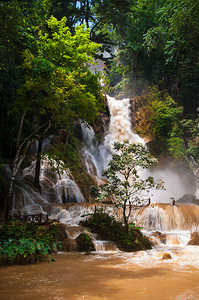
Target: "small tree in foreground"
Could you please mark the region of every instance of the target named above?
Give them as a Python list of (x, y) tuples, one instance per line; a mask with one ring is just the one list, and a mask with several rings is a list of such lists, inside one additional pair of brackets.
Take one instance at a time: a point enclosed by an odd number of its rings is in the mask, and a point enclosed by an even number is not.
[(108, 168), (104, 171), (102, 175), (108, 179), (109, 183), (100, 186), (100, 191), (98, 199), (101, 201), (105, 198), (112, 196), (114, 200), (115, 205), (122, 208), (123, 212), (123, 221), (127, 231), (129, 227), (129, 222), (132, 209), (140, 208), (149, 204), (150, 203), (149, 194), (150, 189), (164, 189), (163, 181), (159, 179), (155, 181), (153, 177), (150, 176), (144, 179), (140, 178), (140, 174), (141, 169), (146, 169), (152, 164), (156, 162), (156, 160), (147, 150), (142, 144), (133, 144), (126, 140), (122, 143), (116, 142), (114, 145), (115, 155), (114, 153), (111, 160), (109, 163)]

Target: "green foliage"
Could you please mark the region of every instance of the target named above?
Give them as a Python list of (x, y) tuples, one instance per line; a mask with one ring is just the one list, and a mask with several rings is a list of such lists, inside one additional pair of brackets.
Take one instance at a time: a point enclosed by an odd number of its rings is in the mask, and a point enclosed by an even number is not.
[(16, 125), (19, 121), (19, 117), (16, 113), (12, 113), (16, 95), (16, 90), (22, 82), (23, 78), (23, 72), (21, 67), (22, 59), (22, 51), (26, 48), (34, 48), (33, 45), (34, 38), (33, 29), (28, 15), (29, 11), (24, 12), (23, 8), (18, 1), (7, 1), (5, 2), (1, 2), (0, 7), (0, 109), (1, 113), (0, 122), (0, 130), (2, 139), (0, 141), (0, 147), (3, 157), (9, 158), (12, 156), (13, 146), (16, 140), (17, 130)]
[(161, 152), (165, 154), (169, 154), (175, 157), (185, 157), (185, 152), (183, 136), (182, 125), (180, 119), (182, 115), (183, 109), (181, 106), (177, 106), (176, 102), (171, 98), (167, 92), (163, 92), (159, 91), (155, 86), (149, 90), (149, 92), (142, 96), (141, 100), (142, 104), (137, 112), (143, 117), (139, 121), (139, 128), (137, 125), (137, 132), (143, 136), (146, 136), (155, 141), (160, 141), (161, 146), (159, 147)]
[[(132, 3), (128, 11), (120, 14), (120, 22), (113, 20), (109, 16), (109, 21), (113, 25), (113, 29), (116, 33), (115, 40), (118, 44), (115, 60), (108, 73), (110, 80), (110, 91), (120, 95), (121, 91), (117, 88), (122, 88), (122, 96), (136, 96), (140, 95), (145, 85), (157, 85), (162, 89), (166, 88), (172, 97), (183, 105), (185, 113), (196, 112), (199, 94), (199, 87), (198, 83), (199, 69), (198, 61), (199, 57), (198, 39), (199, 25), (199, 5), (198, 1), (190, 0), (179, 0), (175, 1), (171, 0), (165, 1), (142, 0)], [(112, 76), (115, 70), (119, 71), (120, 78)], [(136, 83), (142, 81), (142, 88), (136, 89)]]
[(123, 141), (123, 143), (114, 143), (114, 150), (116, 154), (113, 154), (112, 158), (109, 163), (108, 168), (104, 171), (102, 175), (108, 179), (109, 183), (102, 185), (100, 188), (99, 200), (101, 201), (105, 198), (112, 196), (114, 202), (117, 207), (122, 207), (123, 211), (123, 220), (128, 232), (128, 225), (132, 207), (141, 207), (149, 204), (149, 198), (148, 194), (150, 189), (163, 189), (163, 182), (160, 180), (155, 181), (153, 177), (149, 176), (148, 178), (144, 179), (140, 178), (139, 170), (146, 169), (152, 164), (156, 162), (156, 160), (147, 150), (142, 144), (132, 144), (127, 141)]
[[(151, 49), (148, 51), (155, 51), (155, 55), (157, 52), (161, 58), (162, 70), (165, 76), (164, 81), (168, 88), (173, 91), (175, 96), (181, 97), (186, 112), (194, 111), (197, 107), (198, 99), (198, 77), (199, 73), (198, 64), (198, 42), (197, 44), (198, 37), (199, 21), (198, 16), (199, 10), (199, 6), (198, 2), (191, 0), (180, 0), (174, 1), (170, 0), (158, 11), (158, 26), (153, 28), (148, 31), (145, 37), (146, 44)], [(158, 35), (154, 35), (154, 32), (158, 32)]]
[(92, 63), (94, 54), (99, 45), (91, 42), (89, 38), (89, 30), (83, 25), (76, 27), (74, 36), (71, 33), (69, 27), (66, 26), (66, 17), (59, 21), (52, 17), (47, 21), (48, 26), (48, 30), (43, 30), (39, 31), (39, 36), (37, 43), (38, 52), (36, 56), (28, 50), (24, 51), (24, 68), (27, 72), (25, 84), (18, 90), (17, 107), (23, 111), (32, 110), (35, 106), (39, 114), (56, 114), (56, 123), (68, 126), (73, 119), (80, 118), (89, 122), (93, 121), (97, 113), (97, 107), (96, 96), (100, 97), (100, 86), (98, 81), (99, 76), (91, 73), (88, 68)]
[(80, 251), (84, 251), (87, 252), (91, 251), (95, 251), (95, 247), (94, 246), (92, 237), (88, 234), (84, 232), (82, 233), (78, 236), (76, 240), (77, 240), (77, 243)]
[(129, 230), (127, 233), (126, 229), (121, 222), (117, 221), (114, 217), (109, 215), (102, 210), (99, 209), (86, 220), (83, 225), (90, 228), (92, 232), (98, 233), (102, 239), (114, 241), (120, 250), (125, 251), (137, 251), (147, 249), (151, 249), (151, 244), (147, 238), (143, 236), (139, 229), (135, 228), (133, 224), (129, 224)]
[(33, 263), (43, 261), (48, 259), (51, 252), (56, 250), (57, 245), (55, 241), (55, 237), (58, 232), (56, 225), (43, 226), (35, 225), (37, 224), (26, 223), (12, 222), (11, 224), (7, 224), (3, 225), (0, 229), (0, 254), (2, 257), (2, 264), (18, 263), (22, 264), (27, 263)]
[(0, 253), (3, 257), (3, 262), (10, 263), (10, 262), (25, 263), (31, 263), (46, 260), (46, 256), (49, 254), (50, 248), (46, 243), (41, 241), (39, 242), (35, 240), (29, 239), (21, 239), (17, 240), (13, 239), (9, 239), (8, 241), (2, 241), (0, 244)]

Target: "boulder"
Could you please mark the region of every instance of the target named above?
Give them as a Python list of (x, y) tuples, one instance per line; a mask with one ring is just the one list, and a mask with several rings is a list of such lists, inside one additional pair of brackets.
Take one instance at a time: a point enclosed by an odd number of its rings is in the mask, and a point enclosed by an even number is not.
[(65, 224), (59, 223), (61, 224), (57, 224), (57, 231), (58, 231), (56, 235), (56, 241), (62, 241), (66, 238), (68, 238), (67, 230), (66, 232), (67, 226)]
[(93, 241), (93, 240), (90, 234), (84, 232), (82, 233), (76, 238), (77, 244), (79, 248), (79, 251), (84, 252), (86, 252), (95, 251), (95, 247)]
[(191, 238), (187, 245), (199, 245), (199, 232), (195, 232), (191, 233)]
[(162, 257), (162, 259), (166, 260), (171, 259), (172, 259), (171, 255), (168, 253), (164, 253)]
[(62, 243), (62, 246), (60, 250), (63, 251), (69, 252), (74, 251), (79, 251), (79, 248), (76, 240), (68, 238), (65, 238)]
[(194, 202), (194, 204), (199, 206), (199, 199), (195, 199)]
[(153, 237), (155, 237), (159, 239), (161, 243), (166, 244), (166, 234), (164, 234), (158, 231), (157, 231), (153, 233)]

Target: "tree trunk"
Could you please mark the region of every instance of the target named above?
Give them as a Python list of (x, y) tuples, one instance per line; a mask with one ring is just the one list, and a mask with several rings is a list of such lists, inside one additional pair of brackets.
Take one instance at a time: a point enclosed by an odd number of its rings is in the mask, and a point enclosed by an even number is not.
[(37, 154), (37, 158), (35, 172), (34, 182), (34, 186), (37, 188), (40, 193), (41, 193), (41, 188), (39, 180), (40, 178), (40, 173), (41, 159), (41, 155), (43, 140), (41, 139), (39, 139), (38, 149)]
[(11, 180), (9, 192), (6, 200), (5, 211), (5, 220), (7, 224), (9, 221), (9, 213), (12, 208), (12, 202), (13, 192), (14, 182), (14, 178), (11, 179)]
[(68, 142), (70, 135), (70, 129), (68, 129), (66, 133), (66, 136), (65, 145), (69, 144), (68, 143)]
[(24, 148), (23, 154), (20, 158), (19, 155), (20, 151), (17, 151), (15, 158), (13, 167), (12, 171), (12, 175), (9, 188), (8, 196), (6, 200), (5, 218), (6, 222), (7, 224), (8, 222), (9, 216), (9, 212), (12, 208), (12, 200), (13, 196), (14, 186), (15, 179), (17, 175), (17, 173), (21, 164), (24, 159), (28, 148), (30, 144), (30, 141), (28, 141)]
[(123, 218), (124, 224), (127, 232), (127, 234), (129, 230), (128, 226), (128, 222), (126, 214), (126, 201), (124, 201), (123, 208)]

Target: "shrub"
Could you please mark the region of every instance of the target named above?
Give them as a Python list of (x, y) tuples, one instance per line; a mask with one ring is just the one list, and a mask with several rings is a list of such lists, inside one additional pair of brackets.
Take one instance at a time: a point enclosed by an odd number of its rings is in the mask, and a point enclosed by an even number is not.
[(113, 217), (102, 211), (98, 211), (93, 214), (87, 218), (83, 225), (90, 228), (92, 232), (98, 233), (101, 238), (105, 240), (109, 240), (114, 241), (120, 250), (125, 251), (137, 251), (147, 249), (151, 249), (151, 244), (147, 237), (144, 236), (138, 228), (135, 228), (134, 224), (130, 224), (128, 232), (127, 232), (125, 227), (122, 223), (118, 221)]
[(55, 250), (57, 246), (55, 239), (58, 232), (58, 229), (56, 225), (41, 226), (34, 224), (30, 223), (26, 223), (12, 222), (13, 223), (3, 225), (0, 229), (0, 249), (1, 263), (4, 264), (18, 263), (21, 264), (30, 263), (34, 263), (42, 261), (49, 259), (49, 254)]
[(93, 241), (90, 235), (86, 233), (81, 233), (77, 238), (76, 240), (79, 248), (79, 251), (84, 251), (86, 252), (91, 251), (95, 251), (95, 247), (94, 246)]

